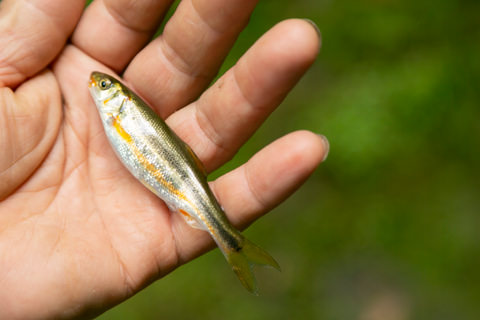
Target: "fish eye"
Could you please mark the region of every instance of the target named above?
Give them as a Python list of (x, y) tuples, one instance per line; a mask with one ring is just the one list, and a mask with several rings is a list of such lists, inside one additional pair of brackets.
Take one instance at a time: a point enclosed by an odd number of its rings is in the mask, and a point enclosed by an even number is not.
[(111, 84), (111, 82), (107, 79), (108, 80), (104, 80), (100, 81), (99, 85), (101, 89), (104, 89), (102, 90), (109, 88)]

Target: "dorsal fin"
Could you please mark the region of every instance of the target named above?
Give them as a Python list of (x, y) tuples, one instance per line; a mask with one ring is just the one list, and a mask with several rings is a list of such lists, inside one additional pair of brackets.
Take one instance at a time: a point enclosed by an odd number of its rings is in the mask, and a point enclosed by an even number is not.
[(207, 173), (205, 167), (201, 161), (188, 144), (184, 143), (185, 146), (187, 150), (191, 156), (197, 166), (205, 177), (207, 177)]

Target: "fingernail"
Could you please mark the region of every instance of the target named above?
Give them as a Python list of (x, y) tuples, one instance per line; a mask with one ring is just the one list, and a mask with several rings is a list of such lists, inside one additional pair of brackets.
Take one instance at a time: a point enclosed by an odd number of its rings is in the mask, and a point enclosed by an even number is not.
[(323, 163), (327, 158), (329, 153), (330, 148), (330, 144), (328, 140), (325, 135), (319, 134), (318, 135), (322, 140), (324, 147), (324, 156), (322, 160)]
[(321, 38), (321, 32), (319, 28), (315, 22), (309, 19), (306, 18), (304, 19), (303, 20), (309, 23), (315, 30), (316, 31), (319, 38), (320, 40)]

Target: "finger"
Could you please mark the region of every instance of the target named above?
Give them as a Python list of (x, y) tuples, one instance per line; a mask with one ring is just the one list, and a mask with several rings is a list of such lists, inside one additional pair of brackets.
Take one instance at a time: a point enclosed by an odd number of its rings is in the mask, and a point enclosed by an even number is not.
[(0, 88), (0, 129), (0, 145), (2, 152), (0, 159), (0, 200), (5, 198), (31, 175), (48, 153), (57, 135), (62, 114), (60, 94), (57, 83), (51, 72), (47, 71), (23, 84), (14, 92), (8, 88)]
[(280, 103), (314, 61), (318, 52), (320, 40), (318, 34), (311, 24), (303, 20), (288, 20), (277, 25), (265, 35), (242, 57), (239, 62), (202, 95), (198, 101), (175, 113), (167, 120), (169, 124), (187, 144), (192, 146), (209, 171), (214, 170), (233, 156), (238, 149)]
[(239, 33), (245, 26), (257, 0), (183, 0), (165, 27), (164, 33), (139, 53), (125, 71), (124, 78), (164, 117), (195, 99), (210, 82), (217, 72), (223, 60)]
[(28, 78), (34, 75), (50, 63), (60, 51), (80, 17), (85, 1), (77, 0), (73, 1), (29, 0), (22, 1), (12, 0), (5, 0), (0, 3), (0, 86), (15, 87)]
[[(307, 131), (300, 131), (288, 135), (274, 142), (259, 152), (242, 166), (214, 181), (211, 185), (217, 198), (224, 209), (231, 223), (238, 228), (243, 228), (280, 203), (295, 191), (308, 177), (325, 157), (328, 153), (329, 146), (325, 138)], [(206, 232), (195, 230), (188, 226), (179, 215), (173, 215), (172, 220), (172, 230), (174, 230), (179, 261), (181, 263), (191, 260), (213, 245), (212, 240)]]
[(131, 0), (99, 0), (93, 2), (87, 9), (84, 15), (80, 21), (73, 35), (72, 40), (73, 44), (94, 58), (118, 72), (124, 69), (127, 64), (133, 57), (150, 39), (153, 35), (161, 19), (164, 15), (173, 0), (164, 0), (160, 1), (146, 0), (135, 1)]

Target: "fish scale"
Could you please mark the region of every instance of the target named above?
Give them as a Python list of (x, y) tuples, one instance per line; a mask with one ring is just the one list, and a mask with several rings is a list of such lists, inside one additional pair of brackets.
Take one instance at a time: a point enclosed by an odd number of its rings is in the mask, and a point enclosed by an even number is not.
[(99, 72), (93, 72), (90, 77), (89, 90), (96, 105), (107, 137), (117, 156), (127, 169), (152, 192), (164, 201), (172, 212), (179, 213), (190, 226), (207, 231), (220, 249), (243, 285), (251, 292), (256, 293), (257, 289), (255, 278), (252, 271), (252, 264), (268, 265), (280, 270), (278, 263), (265, 251), (247, 239), (231, 225), (208, 185), (206, 174), (200, 161), (191, 148), (179, 138), (157, 114), (141, 99), (132, 91), (112, 76)]

